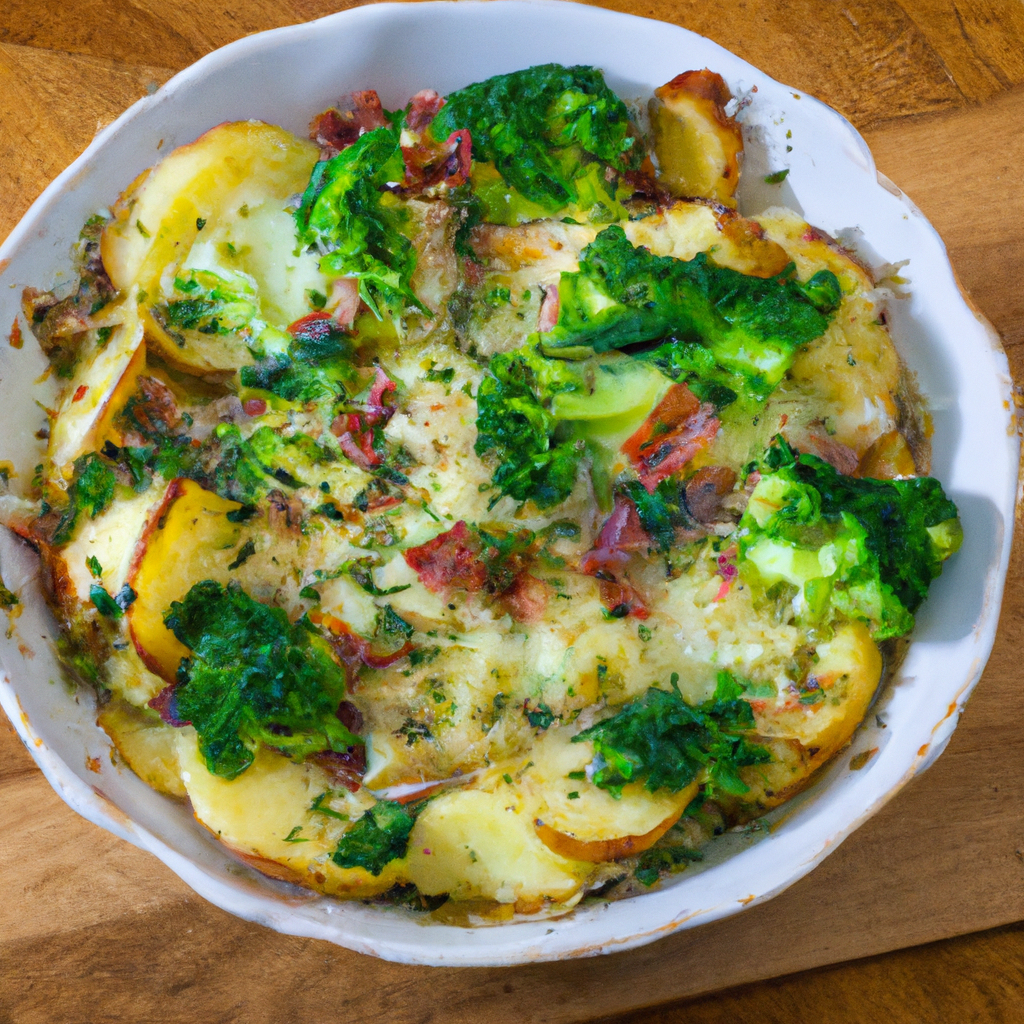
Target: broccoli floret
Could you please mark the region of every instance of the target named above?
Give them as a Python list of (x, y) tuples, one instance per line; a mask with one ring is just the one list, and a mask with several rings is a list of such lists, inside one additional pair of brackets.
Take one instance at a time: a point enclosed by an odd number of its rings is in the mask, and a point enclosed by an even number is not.
[[(709, 350), (717, 367), (741, 377), (753, 391), (766, 395), (782, 378), (795, 357), (798, 347), (823, 334), (841, 297), (838, 279), (829, 271), (820, 271), (806, 284), (797, 281), (793, 264), (775, 278), (756, 278), (709, 262), (706, 252), (697, 254), (691, 261), (655, 256), (642, 246), (634, 248), (619, 225), (611, 225), (582, 251), (579, 271), (562, 274), (559, 289), (560, 306), (557, 326), (539, 338), (542, 350), (547, 354), (571, 358), (671, 337), (684, 344), (697, 341)], [(700, 360), (691, 368), (695, 353), (684, 348), (681, 354), (686, 371), (700, 370)]]
[(183, 297), (173, 299), (155, 310), (168, 329), (195, 330), (200, 333), (223, 335), (237, 331), (248, 325), (259, 313), (255, 292), (251, 283), (244, 275), (234, 274), (228, 279), (208, 270), (192, 270), (174, 280), (174, 294)]
[(800, 590), (799, 615), (811, 621), (824, 621), (836, 615), (867, 621), (876, 640), (901, 636), (913, 629), (914, 613), (925, 598), (930, 582), (941, 573), (943, 562), (959, 548), (963, 536), (955, 504), (946, 497), (938, 481), (927, 477), (888, 481), (847, 477), (816, 456), (796, 452), (780, 437), (776, 437), (761, 463), (761, 474), (739, 526), (739, 567), (768, 585), (784, 581)]
[(678, 793), (699, 778), (711, 788), (740, 796), (750, 788), (739, 778), (738, 768), (772, 760), (768, 750), (747, 740), (743, 734), (753, 729), (754, 721), (749, 704), (740, 697), (743, 691), (726, 672), (720, 675), (714, 698), (695, 707), (686, 703), (678, 688), (678, 674), (672, 673), (669, 690), (650, 687), (644, 695), (626, 704), (617, 714), (575, 735), (573, 742), (592, 740), (596, 756), (592, 782), (619, 797), (625, 784), (642, 782), (651, 793), (662, 788)]
[(666, 377), (654, 367), (615, 353), (578, 361), (547, 358), (530, 346), (492, 357), (489, 376), (478, 387), (477, 455), (495, 451), (500, 461), (493, 479), (496, 487), (520, 501), (534, 500), (540, 508), (548, 508), (566, 499), (575, 484), (578, 467), (585, 453), (590, 457), (596, 474), (604, 476), (605, 464), (615, 460), (620, 444), (638, 428), (670, 384)]
[(288, 401), (306, 403), (326, 400), (330, 404), (345, 394), (345, 384), (354, 380), (355, 374), (351, 361), (352, 347), (349, 337), (335, 326), (327, 316), (311, 316), (292, 326), (290, 336), (269, 328), (260, 336), (258, 358), (255, 365), (241, 367), (240, 380), (243, 386), (268, 391)]
[(333, 862), (343, 868), (361, 867), (378, 877), (385, 866), (393, 860), (404, 856), (407, 850), (408, 838), (415, 820), (415, 814), (408, 811), (400, 804), (392, 801), (379, 801), (362, 815), (342, 837), (332, 857)]
[(565, 372), (567, 364), (545, 359), (531, 350), (525, 349), (512, 353), (496, 355), (491, 362), (491, 374), (481, 381), (477, 397), (478, 408), (476, 452), (480, 456), (493, 451), (500, 461), (492, 479), (494, 486), (521, 502), (533, 500), (541, 510), (557, 505), (568, 497), (575, 483), (583, 446), (571, 441), (555, 442), (553, 438), (558, 421), (543, 401), (572, 387), (572, 380)]
[(473, 187), (486, 209), (485, 220), (510, 224), (547, 216), (571, 206), (575, 215), (601, 223), (626, 216), (604, 174), (605, 165), (620, 173), (638, 169), (645, 155), (642, 144), (632, 131), (626, 106), (607, 86), (600, 71), (590, 67), (549, 64), (491, 78), (451, 94), (432, 123), (431, 134), (439, 142), (461, 129), (470, 130), (474, 158)]
[(342, 752), (363, 742), (343, 725), (336, 713), (346, 693), (344, 670), (332, 659), (326, 642), (304, 619), (293, 625), (282, 609), (268, 607), (248, 596), (235, 581), (225, 588), (212, 579), (196, 583), (181, 602), (173, 602), (165, 618), (166, 625), (192, 653), (180, 663), (172, 701), (174, 718), (194, 726), (209, 772), (231, 780), (249, 767), (260, 744), (280, 749), (298, 759), (323, 750)]
[(394, 315), (407, 305), (429, 314), (411, 289), (410, 281), (416, 265), (416, 252), (402, 231), (407, 216), (401, 201), (385, 189), (389, 185), (406, 180), (397, 127), (383, 126), (366, 133), (330, 160), (317, 162), (295, 215), (300, 243), (324, 253), (319, 266), (326, 275), (358, 278), (360, 297), (379, 319), (381, 304)]

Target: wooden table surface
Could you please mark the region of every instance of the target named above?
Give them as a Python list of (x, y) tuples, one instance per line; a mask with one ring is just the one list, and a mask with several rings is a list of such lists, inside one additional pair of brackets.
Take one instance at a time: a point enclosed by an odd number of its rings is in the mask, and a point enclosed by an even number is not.
[[(590, 960), (507, 969), (427, 969), (388, 964), (316, 941), (287, 937), (231, 917), (198, 898), (159, 862), (77, 817), (52, 792), (8, 726), (0, 731), (0, 1022), (360, 1020), (364, 1022), (581, 1022), (1024, 920), (1024, 730), (1020, 726), (1024, 600), (1024, 535), (1018, 530), (996, 646), (987, 670), (946, 753), (811, 875), (768, 904), (629, 953)], [(880, 169), (911, 196), (944, 236), (960, 279), (1003, 336), (1016, 379), (1024, 354), (1024, 7), (1018, 0), (614, 0), (604, 6), (669, 21), (703, 33), (788, 84), (818, 96), (842, 111), (866, 136)], [(247, 33), (320, 16), (339, 8), (325, 0), (5, 0), (0, 7), (0, 237), (5, 236), (45, 184), (79, 153), (95, 132), (140, 96), (210, 50)], [(733, 991), (673, 1009), (632, 1013), (629, 1021), (879, 1021), (1024, 1020), (1024, 928), (1011, 928)]]

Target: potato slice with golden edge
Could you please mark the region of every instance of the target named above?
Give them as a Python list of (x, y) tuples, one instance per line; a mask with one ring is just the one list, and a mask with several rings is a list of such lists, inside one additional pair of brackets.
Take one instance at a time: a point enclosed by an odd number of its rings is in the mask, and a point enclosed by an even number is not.
[[(403, 860), (391, 861), (377, 877), (362, 868), (341, 868), (330, 859), (344, 833), (376, 802), (364, 788), (353, 794), (343, 789), (339, 791), (325, 772), (313, 763), (298, 763), (265, 748), (258, 751), (251, 766), (231, 782), (208, 772), (199, 751), (193, 729), (178, 730), (177, 746), (182, 778), (196, 818), (243, 860), (263, 873), (332, 895), (360, 898), (376, 895), (405, 880)], [(328, 814), (312, 809), (319, 796), (326, 794), (319, 804), (334, 813)]]
[(591, 742), (572, 743), (567, 729), (554, 728), (547, 731), (531, 750), (532, 766), (523, 772), (519, 783), (539, 837), (549, 849), (571, 859), (599, 863), (639, 853), (650, 846), (676, 822), (699, 788), (696, 782), (677, 794), (662, 790), (652, 794), (641, 784), (626, 785), (618, 799), (586, 779), (585, 768), (595, 757)]
[(655, 91), (649, 107), (660, 180), (674, 196), (713, 199), (727, 206), (736, 208), (735, 194), (739, 179), (739, 160), (743, 147), (741, 126), (723, 110), (732, 97), (728, 87), (720, 75), (705, 69), (685, 72)]
[(756, 730), (763, 736), (797, 739), (820, 761), (828, 760), (848, 741), (864, 716), (881, 678), (882, 666), (881, 654), (866, 625), (861, 622), (851, 622), (838, 627), (832, 640), (817, 646), (818, 659), (810, 681), (823, 696), (816, 703), (802, 704), (795, 701), (782, 707), (771, 707), (755, 712)]
[(133, 300), (129, 299), (119, 307), (120, 322), (111, 326), (111, 332), (105, 343), (99, 343), (93, 353), (81, 362), (52, 423), (47, 455), (56, 473), (65, 476), (70, 474), (74, 460), (84, 453), (100, 449), (110, 434), (112, 419), (134, 389), (134, 382), (144, 365), (143, 328)]
[[(136, 290), (149, 343), (167, 362), (186, 372), (203, 375), (229, 372), (252, 361), (242, 328), (229, 332), (195, 330), (185, 321), (177, 327), (169, 328), (167, 303), (175, 298), (174, 282), (192, 267), (227, 289), (242, 288), (254, 316), (276, 320), (296, 314), (293, 308), (281, 313), (281, 295), (267, 295), (266, 309), (260, 309), (258, 284), (266, 284), (271, 291), (303, 295), (307, 277), (323, 290), (315, 257), (295, 257), (294, 227), (283, 206), (291, 195), (304, 189), (317, 156), (316, 146), (276, 127), (257, 122), (234, 122), (214, 127), (193, 143), (177, 149), (143, 179), (138, 179), (115, 209), (115, 217), (104, 231), (100, 249), (112, 281), (121, 292)], [(264, 228), (283, 225), (287, 236), (273, 260), (268, 258)], [(186, 305), (190, 299), (197, 310), (207, 300), (197, 281), (189, 281), (189, 291), (176, 297)], [(245, 226), (250, 212), (268, 222), (257, 231), (263, 244), (251, 240)], [(193, 259), (197, 241), (205, 246), (200, 259)]]
[(196, 582), (210, 578), (225, 584), (230, 577), (228, 566), (235, 557), (240, 527), (227, 519), (227, 513), (242, 507), (238, 503), (224, 499), (189, 480), (178, 479), (169, 486), (163, 501), (152, 513), (135, 551), (128, 581), (137, 596), (127, 611), (130, 635), (141, 659), (149, 669), (169, 682), (173, 682), (179, 663), (189, 652), (165, 625), (163, 619), (172, 602), (181, 600)]
[(532, 818), (521, 797), (510, 787), (499, 785), (494, 792), (471, 789), (451, 791), (430, 802), (419, 816), (410, 836), (407, 857), (409, 879), (426, 895), (449, 894), (453, 900), (484, 899), (515, 905), (520, 912), (535, 912), (548, 901), (563, 905), (577, 897), (594, 868), (591, 863), (573, 860), (554, 853), (537, 837)]
[(891, 480), (914, 476), (917, 472), (913, 455), (909, 445), (903, 435), (894, 430), (881, 435), (866, 451), (860, 461), (857, 473), (858, 477)]
[(143, 710), (117, 697), (113, 698), (100, 709), (97, 721), (111, 739), (119, 753), (132, 771), (158, 792), (177, 797), (184, 797), (186, 793), (180, 774), (177, 751), (177, 730), (162, 721), (156, 713)]
[[(127, 581), (131, 566), (133, 552), (146, 527), (151, 512), (162, 500), (161, 493), (154, 489), (116, 501), (95, 519), (83, 516), (72, 540), (62, 548), (47, 552), (51, 587), (55, 600), (69, 619), (79, 615), (79, 604), (88, 603), (92, 583), (100, 583), (111, 594), (116, 594)], [(94, 557), (101, 570), (99, 578), (93, 576), (88, 563)]]

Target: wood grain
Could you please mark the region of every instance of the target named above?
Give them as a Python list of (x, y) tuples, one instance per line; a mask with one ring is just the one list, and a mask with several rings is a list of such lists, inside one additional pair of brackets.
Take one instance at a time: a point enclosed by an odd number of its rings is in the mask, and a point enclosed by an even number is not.
[[(0, 1021), (279, 1021), (285, 1017), (375, 1022), (582, 1021), (1024, 919), (1024, 828), (1018, 802), (1024, 783), (1024, 734), (1017, 723), (1024, 633), (1024, 538), (1018, 533), (995, 652), (946, 754), (812, 874), (769, 904), (633, 952), (586, 961), (511, 969), (444, 970), (395, 966), (237, 920), (198, 899), (159, 862), (78, 818), (52, 792), (10, 729), (0, 729), (0, 881)], [(778, 78), (834, 103), (864, 130), (881, 170), (908, 192), (944, 236), (958, 275), (1005, 338), (1015, 375), (1024, 376), (1024, 294), (1017, 284), (1024, 265), (1024, 132), (1024, 4), (1013, 2), (781, 0), (614, 1), (603, 6), (669, 20), (703, 32)], [(328, 13), (321, 0), (228, 0), (216, 6), (181, 0), (81, 0), (71, 9), (52, 0), (8, 0), (0, 12), (0, 174), (6, 185), (0, 235), (7, 233), (45, 184), (85, 146), (97, 128), (182, 66), (238, 35)], [(659, 1017), (645, 1011), (631, 1021), (820, 1020), (994, 1020), (1012, 1020), (1020, 960), (1020, 929), (943, 946), (927, 983), (910, 953), (728, 993)], [(975, 1017), (928, 1016), (939, 1002), (977, 992)], [(857, 991), (874, 995), (858, 1009)], [(985, 980), (986, 963), (1002, 980)], [(907, 1013), (897, 1016), (897, 990)]]
[(1024, 1018), (1024, 925), (1018, 924), (980, 934), (933, 944), (720, 993), (668, 1007), (605, 1019), (599, 1024), (731, 1024), (755, 1020), (760, 1024), (792, 1024), (796, 1021), (812, 1021), (816, 1024), (876, 1024), (883, 1020), (931, 1024), (970, 1021), (980, 1024), (1015, 1024)]

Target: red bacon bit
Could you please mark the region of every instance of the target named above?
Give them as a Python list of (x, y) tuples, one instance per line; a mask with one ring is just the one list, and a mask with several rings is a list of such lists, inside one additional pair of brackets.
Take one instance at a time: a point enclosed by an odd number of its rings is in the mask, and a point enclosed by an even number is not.
[(686, 481), (685, 490), (686, 505), (694, 519), (701, 524), (711, 524), (717, 522), (721, 511), (722, 499), (733, 490), (736, 480), (736, 472), (725, 466), (708, 466), (700, 469)]
[(309, 760), (318, 765), (336, 782), (351, 792), (357, 792), (366, 769), (366, 753), (365, 746), (361, 744), (350, 747), (346, 752), (324, 751), (312, 755)]
[(632, 617), (643, 620), (648, 618), (650, 613), (638, 592), (627, 582), (600, 579), (599, 585), (602, 604), (609, 610), (613, 617), (621, 618)]
[(326, 339), (335, 329), (331, 316), (323, 311), (316, 311), (308, 314), (290, 324), (287, 329), (294, 338), (303, 340), (318, 341)]
[(549, 286), (544, 289), (544, 297), (540, 309), (538, 331), (543, 333), (552, 330), (557, 324), (560, 308), (560, 301), (559, 290), (557, 286)]
[(15, 349), (21, 349), (24, 343), (19, 321), (15, 316), (9, 337), (10, 346)]
[(517, 576), (511, 585), (501, 596), (502, 602), (512, 618), (521, 623), (530, 624), (540, 621), (549, 599), (549, 587), (544, 581), (524, 571)]
[(89, 389), (88, 385), (83, 384), (77, 388), (71, 400), (73, 403), (81, 401), (85, 396)]
[(249, 398), (243, 404), (243, 410), (247, 416), (254, 417), (261, 416), (266, 412), (267, 404), (265, 400), (260, 398)]
[(374, 669), (386, 668), (405, 657), (415, 649), (415, 645), (407, 641), (397, 650), (382, 652), (374, 650), (371, 641), (357, 634), (342, 620), (332, 615), (313, 611), (308, 614), (311, 621), (327, 630), (332, 648), (351, 674), (359, 663)]
[(815, 454), (826, 461), (842, 474), (850, 476), (855, 475), (859, 467), (860, 458), (853, 449), (829, 437), (816, 434), (808, 434), (805, 440), (805, 444), (796, 444), (798, 448), (811, 448)]
[(183, 423), (173, 392), (161, 381), (154, 377), (140, 376), (137, 383), (138, 392), (142, 400), (135, 403), (133, 410), (133, 414), (141, 427), (148, 432), (172, 433)]
[(643, 620), (650, 615), (641, 596), (629, 582), (619, 577), (628, 562), (630, 553), (649, 550), (653, 543), (642, 525), (634, 501), (624, 496), (618, 496), (612, 513), (602, 528), (594, 548), (582, 557), (579, 571), (598, 578), (602, 603), (614, 615), (619, 617), (632, 616)]
[(396, 383), (389, 378), (382, 368), (378, 364), (374, 381), (370, 389), (367, 401), (367, 414), (368, 418), (372, 416), (382, 419), (388, 419), (394, 410), (394, 406), (388, 406), (383, 403), (384, 394), (396, 390)]
[(192, 723), (178, 719), (175, 697), (176, 684), (171, 684), (166, 686), (153, 698), (148, 702), (148, 706), (158, 712), (162, 720), (168, 724), (178, 728), (186, 726)]
[(629, 552), (645, 550), (651, 546), (651, 539), (641, 524), (635, 503), (627, 497), (618, 496), (613, 511), (603, 526), (593, 549), (584, 555), (580, 563), (580, 571), (588, 575), (595, 575), (599, 572), (620, 569), (627, 561)]
[(371, 131), (377, 128), (387, 126), (388, 122), (384, 114), (381, 100), (375, 90), (364, 90), (351, 93), (354, 108), (353, 113), (357, 124), (361, 130), (360, 134)]
[(678, 472), (703, 448), (707, 446), (718, 432), (719, 422), (711, 404), (702, 405), (684, 383), (672, 386), (641, 427), (622, 445), (621, 450), (630, 458), (644, 487), (652, 494), (660, 481)]
[(309, 137), (321, 147), (321, 159), (329, 159), (355, 142), (360, 134), (360, 128), (351, 112), (342, 113), (332, 107), (314, 117), (309, 126)]
[(343, 278), (334, 281), (331, 294), (323, 312), (329, 313), (332, 321), (338, 327), (346, 331), (351, 330), (360, 306), (359, 283), (355, 278)]
[(459, 520), (452, 529), (417, 547), (408, 549), (403, 553), (407, 564), (416, 572), (424, 586), (433, 593), (439, 593), (450, 587), (475, 592), (482, 590), (487, 582), (487, 569), (479, 557), (481, 550), (479, 540), (471, 534), (465, 521)]
[(321, 159), (329, 159), (355, 142), (362, 134), (387, 124), (379, 96), (374, 90), (351, 93), (353, 109), (344, 111), (331, 108), (315, 116), (309, 126), (309, 137), (321, 147)]
[[(361, 468), (369, 470), (376, 466), (380, 465), (382, 460), (372, 448), (372, 432), (368, 431), (358, 434), (361, 443), (357, 443), (352, 433), (347, 431), (339, 435), (339, 445), (346, 456), (355, 464)], [(369, 435), (369, 444), (365, 443)]]
[(454, 131), (443, 143), (436, 143), (429, 139), (419, 139), (415, 145), (401, 148), (406, 166), (406, 186), (422, 189), (443, 184), (452, 189), (468, 181), (471, 166), (472, 150), (471, 134), (467, 128)]
[(419, 133), (425, 130), (444, 105), (445, 101), (435, 90), (425, 89), (414, 95), (411, 99), (409, 112), (406, 118), (406, 126), (412, 131)]

